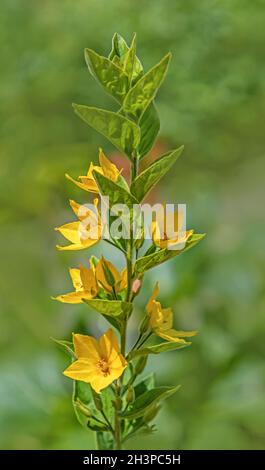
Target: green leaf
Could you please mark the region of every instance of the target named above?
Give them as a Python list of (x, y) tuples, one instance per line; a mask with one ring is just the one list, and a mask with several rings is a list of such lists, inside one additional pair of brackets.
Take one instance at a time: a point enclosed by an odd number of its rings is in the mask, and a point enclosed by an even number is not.
[(146, 271), (179, 255), (185, 252), (197, 244), (200, 240), (204, 238), (205, 234), (193, 234), (191, 238), (187, 241), (185, 247), (180, 250), (174, 250), (162, 249), (152, 254), (143, 257), (138, 259), (135, 264), (135, 271), (138, 275), (142, 274)]
[(54, 342), (60, 346), (72, 359), (75, 359), (75, 356), (73, 344), (72, 342), (64, 340), (56, 340), (58, 339), (51, 338)]
[(93, 399), (91, 391), (89, 384), (86, 383), (81, 381), (74, 381), (73, 384), (73, 389), (72, 402), (75, 413), (78, 420), (82, 426), (87, 426), (87, 423), (88, 417), (81, 411), (78, 405), (79, 400), (89, 411), (90, 409), (92, 414), (94, 410), (92, 409)]
[(124, 70), (129, 78), (129, 82), (131, 82), (133, 76), (135, 59), (136, 57), (136, 36), (134, 33), (133, 39), (131, 45), (129, 49), (126, 53), (124, 59), (124, 65), (123, 63)]
[(134, 390), (135, 394), (135, 398), (137, 398), (141, 395), (149, 390), (154, 388), (155, 386), (155, 382), (154, 373), (152, 373), (150, 374), (142, 379), (142, 380), (135, 385)]
[(141, 140), (138, 148), (139, 158), (143, 158), (152, 148), (156, 138), (160, 129), (160, 120), (154, 102), (151, 102), (143, 114), (139, 122), (139, 126), (141, 131)]
[(121, 68), (116, 65), (109, 59), (98, 54), (90, 49), (85, 49), (85, 59), (90, 72), (99, 82), (109, 94), (110, 94), (121, 104), (128, 91), (129, 84), (129, 80), (128, 76)]
[(127, 114), (134, 119), (139, 120), (147, 107), (155, 97), (157, 92), (165, 77), (171, 56), (169, 52), (160, 62), (138, 80), (136, 84), (130, 89), (124, 100), (122, 108), (123, 112)]
[(167, 153), (157, 160), (149, 167), (140, 174), (133, 182), (131, 186), (131, 192), (136, 198), (140, 203), (149, 192), (151, 190), (173, 165), (182, 153), (184, 146), (181, 147), (173, 151)]
[(100, 432), (109, 431), (108, 426), (103, 423), (100, 422), (96, 420), (92, 417), (91, 418), (87, 418), (87, 424), (86, 424), (88, 428), (94, 431)]
[(110, 434), (109, 434), (102, 432), (97, 432), (96, 434), (97, 442), (97, 446), (98, 450), (113, 450), (113, 442), (111, 438)]
[(93, 128), (104, 136), (115, 146), (122, 152), (124, 152), (130, 159), (133, 152), (140, 142), (140, 128), (134, 123), (125, 117), (119, 114), (99, 108), (75, 104), (72, 105), (77, 115)]
[(110, 207), (116, 204), (126, 204), (129, 208), (133, 206), (133, 204), (138, 204), (137, 199), (128, 191), (124, 188), (120, 186), (116, 183), (107, 178), (96, 171), (93, 171), (93, 175), (96, 181), (102, 196), (109, 196)]
[(147, 346), (131, 352), (128, 357), (129, 360), (133, 359), (140, 356), (145, 356), (151, 354), (159, 354), (164, 352), (171, 351), (184, 348), (190, 345), (192, 343), (190, 342), (183, 343), (171, 342), (162, 342), (162, 343), (150, 346)]
[(110, 422), (112, 422), (114, 419), (115, 414), (115, 410), (112, 403), (115, 398), (113, 391), (111, 388), (112, 387), (108, 387), (104, 389), (103, 389), (100, 394), (103, 405), (104, 411)]
[(129, 48), (129, 46), (121, 35), (117, 33), (115, 33), (112, 39), (112, 49), (108, 58), (112, 60), (115, 56), (118, 56), (119, 58), (123, 58), (124, 55), (128, 52)]
[(146, 392), (138, 397), (135, 401), (130, 407), (130, 409), (123, 414), (123, 417), (127, 419), (134, 419), (139, 417), (145, 414), (152, 409), (153, 409), (154, 405), (158, 404), (158, 403), (174, 394), (180, 387), (180, 385), (173, 387), (168, 387), (164, 386), (155, 388)]
[(122, 317), (130, 313), (132, 308), (132, 303), (122, 301), (114, 300), (89, 299), (84, 299), (85, 304), (86, 303), (92, 308), (98, 312), (104, 315), (116, 318)]
[(124, 55), (122, 59), (120, 59), (121, 65), (122, 66), (129, 77), (130, 83), (134, 84), (143, 74), (143, 68), (141, 63), (139, 59), (136, 55), (136, 35), (135, 33), (130, 47), (126, 53)]

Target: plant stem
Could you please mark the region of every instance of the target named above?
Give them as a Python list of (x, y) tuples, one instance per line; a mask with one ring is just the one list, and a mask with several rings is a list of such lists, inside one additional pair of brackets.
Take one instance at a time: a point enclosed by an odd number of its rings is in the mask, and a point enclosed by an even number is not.
[(147, 336), (139, 343), (136, 349), (139, 349), (142, 345), (143, 347), (143, 345), (149, 338), (153, 333), (152, 331), (150, 332), (149, 332)]
[[(121, 429), (122, 396), (121, 395), (123, 380), (123, 375), (122, 375), (116, 385), (115, 392), (116, 397), (115, 410), (115, 417), (114, 440), (114, 444), (115, 450), (120, 450), (122, 442)], [(133, 233), (132, 227), (130, 226), (130, 237), (128, 241), (127, 248), (127, 252), (125, 253), (127, 269), (127, 286), (126, 301), (129, 302), (131, 301), (132, 286), (133, 276), (133, 250), (134, 246)], [(127, 318), (125, 318), (120, 332), (120, 345), (121, 353), (125, 358), (126, 352), (126, 342)], [(138, 172), (138, 157), (136, 152), (132, 155), (133, 163), (131, 169), (131, 184), (137, 176)]]
[(112, 426), (109, 420), (104, 411), (105, 410), (101, 410), (101, 413), (106, 422), (109, 427), (110, 430), (113, 435), (114, 435), (114, 431)]
[(115, 426), (114, 435), (115, 441), (114, 445), (116, 451), (121, 449), (121, 421), (120, 417), (121, 405), (121, 394), (120, 396), (121, 388), (118, 382), (116, 385), (116, 394), (117, 400), (116, 398), (115, 417)]

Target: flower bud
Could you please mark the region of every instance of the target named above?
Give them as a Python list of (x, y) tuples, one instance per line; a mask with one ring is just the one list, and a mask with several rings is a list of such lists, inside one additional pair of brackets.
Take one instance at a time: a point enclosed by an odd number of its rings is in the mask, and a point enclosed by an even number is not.
[(78, 410), (79, 411), (87, 417), (91, 417), (92, 415), (91, 411), (78, 399), (75, 402), (74, 400), (74, 405)]
[(126, 394), (126, 401), (127, 403), (131, 403), (134, 402), (135, 398), (135, 392), (133, 387), (131, 386), (130, 385)]
[(140, 279), (136, 279), (133, 281), (132, 288), (132, 292), (135, 294), (137, 294), (139, 291), (141, 287), (141, 285), (142, 283)]

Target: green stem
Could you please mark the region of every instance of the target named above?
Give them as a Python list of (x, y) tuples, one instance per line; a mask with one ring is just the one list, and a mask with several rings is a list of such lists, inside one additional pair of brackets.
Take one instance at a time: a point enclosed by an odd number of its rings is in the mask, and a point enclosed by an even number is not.
[(142, 345), (143, 347), (143, 345), (150, 337), (153, 333), (152, 331), (150, 332), (149, 332), (147, 336), (138, 344), (137, 349), (139, 349)]
[[(122, 393), (123, 375), (122, 375), (116, 385), (115, 392), (116, 397), (115, 410), (115, 417), (114, 440), (114, 446), (116, 450), (120, 450), (122, 442), (121, 423), (122, 400), (121, 391)], [(130, 227), (130, 237), (128, 242), (126, 255), (127, 275), (127, 284), (126, 301), (130, 303), (132, 290), (133, 272), (133, 238), (132, 227)], [(121, 353), (125, 358), (126, 352), (126, 342), (127, 318), (125, 318), (120, 332), (120, 344)], [(133, 156), (133, 163), (131, 169), (131, 181), (132, 183), (137, 176), (138, 170), (138, 159), (136, 151)]]
[(114, 431), (112, 426), (109, 420), (104, 411), (105, 410), (101, 410), (101, 413), (112, 434), (114, 435)]
[(121, 390), (120, 386), (117, 382), (116, 389), (116, 395), (115, 414), (115, 426), (114, 435), (115, 441), (114, 446), (115, 450), (120, 450), (121, 448), (121, 421), (120, 417), (121, 407), (121, 393), (120, 395)]

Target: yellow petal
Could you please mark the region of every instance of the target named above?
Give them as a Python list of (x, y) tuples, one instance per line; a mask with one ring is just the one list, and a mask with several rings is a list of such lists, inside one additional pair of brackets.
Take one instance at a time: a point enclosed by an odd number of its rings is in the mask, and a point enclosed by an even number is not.
[(97, 185), (94, 179), (89, 178), (85, 176), (80, 176), (79, 178), (81, 182), (80, 185), (85, 186), (87, 191), (93, 193), (99, 193), (99, 190)]
[(160, 328), (163, 323), (163, 315), (162, 310), (161, 303), (157, 301), (153, 301), (151, 310), (150, 315), (150, 325), (152, 329), (155, 329)]
[(153, 305), (153, 301), (157, 298), (159, 291), (159, 284), (157, 281), (156, 283), (150, 298), (146, 306), (146, 310), (148, 314), (151, 314)]
[(79, 221), (75, 221), (77, 222), (72, 222), (65, 224), (60, 227), (56, 228), (55, 230), (59, 231), (66, 239), (73, 243), (77, 243), (76, 244), (80, 243), (80, 233), (79, 235), (80, 225), (81, 225)]
[(101, 237), (102, 230), (101, 226), (91, 227), (88, 231), (86, 225), (82, 222), (77, 221), (77, 222), (68, 223), (58, 228), (56, 228), (65, 238), (69, 240), (73, 244), (64, 246), (57, 245), (57, 249), (62, 250), (78, 250), (90, 247), (97, 243)]
[(103, 175), (103, 170), (100, 166), (94, 165), (91, 161), (91, 163), (88, 170), (87, 174), (87, 178), (88, 178), (94, 181), (95, 183), (96, 184), (95, 180), (94, 180), (93, 171), (96, 171)]
[(76, 268), (70, 268), (69, 271), (72, 281), (74, 287), (76, 291), (84, 290), (83, 289), (83, 284), (81, 278), (80, 269)]
[(71, 251), (80, 250), (91, 247), (92, 246), (99, 241), (93, 241), (92, 243), (91, 239), (87, 244), (82, 243), (78, 244), (73, 244), (64, 246), (56, 245), (56, 248), (60, 251)]
[(99, 154), (99, 161), (103, 171), (104, 176), (109, 179), (115, 182), (116, 182), (119, 176), (120, 172), (116, 166), (115, 164), (114, 164), (107, 158), (102, 150), (103, 149), (100, 149)]
[(175, 329), (163, 330), (157, 329), (155, 332), (158, 336), (170, 342), (175, 342), (179, 343), (186, 344), (186, 341), (175, 334), (177, 333)]
[(159, 243), (161, 239), (161, 232), (159, 226), (159, 224), (155, 221), (153, 221), (151, 226), (152, 228), (152, 238), (154, 243), (159, 246)]
[(80, 268), (80, 273), (82, 284), (84, 288), (85, 291), (89, 292), (92, 296), (96, 296), (98, 291), (98, 288), (96, 280), (95, 275), (92, 269), (86, 268), (81, 265)]
[(105, 333), (100, 337), (99, 341), (99, 345), (101, 354), (107, 361), (109, 363), (116, 358), (118, 353), (119, 353), (119, 347), (116, 336), (111, 328), (109, 328), (106, 333)]
[(86, 223), (92, 225), (92, 226), (97, 225), (99, 224), (100, 220), (100, 219), (97, 208), (94, 204), (94, 210), (84, 204), (84, 205), (79, 204), (73, 200), (70, 200), (70, 205), (73, 211), (78, 218), (78, 219), (82, 221), (86, 218)]
[(73, 334), (73, 340), (75, 351), (76, 356), (79, 358), (89, 358), (94, 361), (99, 361), (100, 359), (100, 352), (99, 345), (97, 340), (91, 336), (79, 334)]
[(83, 381), (89, 383), (90, 383), (93, 378), (97, 372), (97, 369), (95, 364), (88, 359), (84, 358), (81, 358), (71, 364), (63, 373), (63, 374), (72, 379), (77, 380)]
[(83, 190), (90, 192), (94, 192), (97, 193), (99, 192), (96, 183), (93, 181), (92, 181), (86, 177), (79, 177), (81, 181), (81, 182), (78, 181), (72, 178), (70, 175), (66, 174), (65, 173), (66, 178), (72, 182), (77, 186)]
[(115, 286), (116, 292), (120, 292), (126, 288), (127, 288), (127, 270), (125, 267), (120, 274), (120, 280)]
[(54, 299), (64, 303), (77, 304), (82, 303), (83, 299), (91, 299), (92, 297), (91, 293), (83, 291), (79, 291), (70, 293), (59, 295)]
[(107, 387), (122, 374), (123, 370), (123, 369), (113, 374), (111, 373), (106, 375), (98, 374), (93, 376), (93, 378), (90, 383), (91, 387), (97, 392), (95, 393), (100, 393), (102, 389), (106, 388)]
[(170, 329), (172, 336), (176, 336), (180, 338), (186, 338), (196, 336), (198, 333), (199, 332), (195, 330), (189, 331), (179, 331), (174, 329)]
[(162, 321), (160, 325), (160, 328), (164, 330), (168, 330), (172, 328), (173, 322), (173, 313), (171, 308), (163, 308), (162, 311)]
[(108, 292), (112, 292), (112, 288), (109, 284), (105, 276), (105, 274), (103, 266), (105, 263), (112, 274), (115, 280), (115, 284), (119, 283), (121, 279), (120, 273), (119, 272), (113, 264), (102, 257), (98, 263), (95, 269), (97, 282)]

